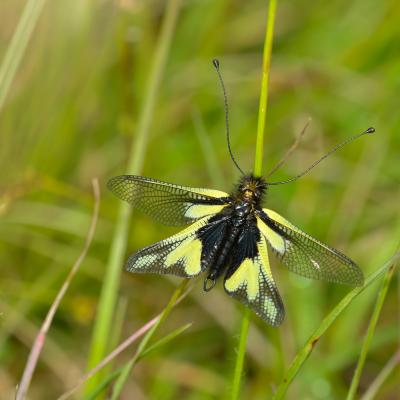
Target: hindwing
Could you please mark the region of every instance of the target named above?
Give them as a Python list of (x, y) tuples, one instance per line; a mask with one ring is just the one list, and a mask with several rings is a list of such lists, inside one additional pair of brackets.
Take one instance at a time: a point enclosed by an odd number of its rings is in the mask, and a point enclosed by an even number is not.
[(308, 278), (317, 279), (356, 286), (362, 286), (364, 281), (363, 273), (357, 265), (350, 259), (340, 252), (315, 239), (292, 224), (277, 213), (268, 209), (264, 209), (258, 215), (257, 220), (257, 224), (263, 235), (281, 259), (283, 264), (291, 271)]
[(206, 268), (205, 261), (210, 260), (211, 253), (220, 245), (227, 228), (226, 217), (221, 214), (204, 217), (177, 234), (140, 250), (129, 257), (126, 266), (126, 270), (130, 272), (166, 274), (171, 274), (188, 278), (196, 276)]
[(272, 275), (269, 262), (267, 245), (264, 236), (260, 235), (260, 232), (255, 224), (249, 224), (243, 229), (233, 250), (231, 264), (226, 274), (224, 282), (224, 286), (227, 293), (241, 302), (252, 310), (264, 320), (273, 326), (277, 326), (281, 324), (284, 318), (284, 306)]

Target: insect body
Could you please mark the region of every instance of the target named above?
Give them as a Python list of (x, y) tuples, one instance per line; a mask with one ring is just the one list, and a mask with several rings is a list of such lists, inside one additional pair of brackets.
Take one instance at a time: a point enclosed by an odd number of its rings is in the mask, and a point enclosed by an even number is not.
[(272, 326), (279, 326), (284, 318), (284, 307), (271, 272), (268, 254), (271, 248), (289, 270), (305, 277), (350, 285), (363, 285), (363, 273), (354, 262), (338, 251), (318, 241), (302, 231), (274, 211), (262, 207), (264, 197), (269, 186), (293, 182), (310, 171), (324, 159), (348, 143), (363, 135), (373, 133), (375, 128), (370, 128), (358, 135), (353, 136), (333, 149), (314, 163), (302, 173), (286, 181), (280, 182), (266, 182), (263, 178), (244, 174), (232, 154), (229, 137), (228, 106), (225, 88), (219, 70), (219, 61), (213, 60), (223, 90), (226, 120), (226, 129), (228, 149), (233, 162), (243, 176), (232, 194), (215, 190), (185, 187), (139, 176), (125, 175), (114, 177), (108, 183), (109, 189), (116, 195), (160, 222), (171, 226), (190, 225), (185, 229), (171, 237), (149, 246), (131, 255), (126, 263), (126, 269), (131, 272), (169, 274), (190, 278), (205, 272), (204, 290), (209, 291), (214, 287), (218, 278), (224, 275), (224, 287), (227, 293), (246, 305)]
[(175, 235), (145, 248), (131, 255), (126, 263), (126, 269), (131, 272), (169, 274), (190, 278), (205, 272), (204, 290), (208, 291), (213, 288), (218, 278), (224, 275), (224, 287), (227, 293), (246, 305), (267, 322), (275, 326), (280, 324), (284, 317), (284, 307), (271, 272), (268, 254), (271, 248), (289, 270), (305, 277), (352, 285), (363, 285), (363, 274), (356, 264), (338, 251), (323, 244), (300, 230), (275, 212), (261, 206), (268, 184), (264, 179), (248, 175), (242, 177), (235, 191), (231, 194), (214, 190), (184, 187), (139, 176), (123, 175), (111, 179), (108, 184), (109, 189), (119, 197), (163, 223), (169, 225), (178, 225), (189, 224), (187, 228)]

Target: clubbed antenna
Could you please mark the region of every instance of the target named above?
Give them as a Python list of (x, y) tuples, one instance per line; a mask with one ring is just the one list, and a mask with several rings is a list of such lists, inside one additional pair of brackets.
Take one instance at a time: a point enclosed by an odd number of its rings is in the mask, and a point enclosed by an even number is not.
[(224, 83), (219, 69), (220, 65), (219, 60), (217, 59), (213, 59), (213, 66), (215, 67), (223, 93), (224, 102), (225, 114), (226, 135), (227, 139), (228, 151), (229, 149), (230, 156), (233, 162), (242, 175), (244, 175), (243, 171), (238, 164), (235, 159), (232, 152), (230, 142), (229, 116), (229, 111), (227, 95)]
[(353, 136), (336, 146), (331, 150), (319, 159), (313, 163), (313, 164), (300, 174), (296, 176), (285, 181), (275, 182), (267, 182), (267, 185), (278, 185), (285, 184), (293, 182), (297, 180), (308, 173), (321, 162), (328, 157), (346, 145), (362, 136), (367, 134), (371, 134), (375, 132), (375, 128), (371, 127), (359, 134)]

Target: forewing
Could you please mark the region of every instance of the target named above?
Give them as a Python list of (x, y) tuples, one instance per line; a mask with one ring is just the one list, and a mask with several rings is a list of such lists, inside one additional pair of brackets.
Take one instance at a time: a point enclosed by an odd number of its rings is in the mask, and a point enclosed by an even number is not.
[(112, 178), (108, 183), (107, 186), (116, 196), (141, 210), (153, 218), (166, 225), (175, 226), (189, 224), (206, 216), (218, 213), (230, 202), (230, 198), (228, 194), (220, 191), (207, 189), (184, 187), (139, 176), (129, 175), (123, 175)]
[(277, 213), (268, 209), (263, 209), (258, 217), (258, 226), (262, 233), (281, 259), (283, 264), (291, 271), (308, 278), (317, 279), (356, 286), (362, 286), (364, 281), (363, 273), (357, 265), (350, 259), (343, 254), (312, 237), (293, 225)]
[(224, 286), (227, 293), (247, 306), (268, 323), (274, 326), (280, 325), (284, 318), (284, 307), (271, 272), (269, 263), (267, 246), (265, 238), (260, 234), (255, 224), (244, 228), (233, 251), (231, 265), (226, 274), (224, 282)]
[(126, 264), (126, 270), (130, 272), (143, 273), (147, 273), (170, 274), (188, 278), (193, 277), (201, 273), (205, 267), (202, 261), (209, 259), (210, 252), (221, 244), (221, 242), (227, 228), (227, 218), (220, 214), (209, 217), (204, 217), (184, 230), (173, 236), (144, 248), (130, 256)]

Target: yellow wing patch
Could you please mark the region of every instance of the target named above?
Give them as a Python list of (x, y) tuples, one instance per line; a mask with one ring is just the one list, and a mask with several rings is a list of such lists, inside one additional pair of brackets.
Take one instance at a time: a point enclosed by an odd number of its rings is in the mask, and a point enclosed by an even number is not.
[(178, 263), (182, 263), (185, 271), (188, 276), (193, 276), (199, 274), (201, 271), (201, 259), (202, 245), (199, 239), (188, 238), (179, 244), (177, 248), (169, 253), (165, 260), (164, 266), (167, 268)]
[(224, 283), (225, 289), (229, 294), (237, 299), (254, 311), (258, 315), (272, 325), (277, 326), (282, 323), (284, 316), (284, 307), (272, 276), (269, 263), (267, 246), (265, 238), (262, 235), (257, 245), (257, 255), (252, 258), (245, 258), (242, 262), (230, 276), (226, 278)]
[(210, 215), (202, 218), (177, 234), (159, 242), (144, 248), (130, 256), (126, 265), (126, 269), (131, 272), (170, 274), (186, 277), (192, 277), (201, 273), (201, 264), (202, 244), (201, 240), (197, 237), (196, 232), (210, 221)]
[(183, 187), (183, 188), (199, 194), (216, 198), (222, 198), (229, 197), (229, 194), (226, 193), (222, 191), (212, 189), (198, 188), (187, 188)]
[[(291, 223), (279, 214), (271, 209), (264, 208), (263, 211), (273, 220), (295, 232), (299, 233), (301, 236), (306, 238), (316, 243), (329, 251), (333, 250), (330, 247), (314, 238), (303, 231)], [(269, 238), (268, 234), (271, 232), (274, 235), (280, 238), (283, 243), (283, 251), (279, 253), (283, 254), (287, 249), (284, 247), (290, 245), (284, 238), (277, 234), (257, 217), (260, 230), (267, 233), (266, 237), (269, 242)], [(270, 242), (272, 247), (275, 246)], [(272, 234), (270, 237), (272, 238)]]
[(215, 214), (221, 211), (225, 206), (226, 205), (216, 205), (196, 204), (192, 204), (185, 213), (185, 217), (192, 219), (198, 219), (208, 215)]
[(278, 213), (270, 209), (264, 208), (263, 210), (270, 218), (287, 227), (288, 227), (293, 230), (298, 232), (303, 233), (301, 230), (292, 224)]
[(258, 217), (257, 218), (257, 225), (261, 232), (268, 241), (274, 250), (281, 254), (284, 254), (285, 250), (285, 242), (283, 238), (269, 227)]
[[(350, 259), (340, 252), (319, 241), (301, 230), (274, 211), (269, 209), (263, 209), (264, 214), (259, 214), (257, 223), (261, 232), (270, 243), (273, 248), (283, 249), (278, 238), (284, 243), (283, 252), (279, 251), (282, 263), (291, 271), (308, 278), (317, 279), (356, 286), (363, 285), (364, 279), (361, 269)], [(275, 230), (282, 233), (282, 236), (273, 232)]]
[(230, 278), (225, 281), (225, 287), (229, 292), (233, 292), (242, 289), (246, 291), (248, 300), (250, 301), (254, 300), (257, 296), (259, 292), (259, 279), (258, 281), (259, 270), (258, 266), (250, 259), (246, 258)]

